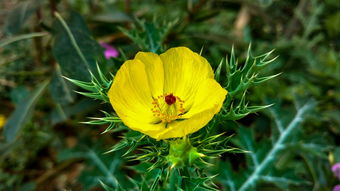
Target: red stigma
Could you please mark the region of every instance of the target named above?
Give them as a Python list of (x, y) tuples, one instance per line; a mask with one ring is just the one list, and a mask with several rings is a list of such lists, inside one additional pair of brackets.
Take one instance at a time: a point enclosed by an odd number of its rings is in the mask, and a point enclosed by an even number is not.
[(168, 94), (170, 95), (165, 96), (165, 102), (169, 105), (171, 105), (175, 103), (176, 101), (176, 97), (172, 95), (174, 94)]

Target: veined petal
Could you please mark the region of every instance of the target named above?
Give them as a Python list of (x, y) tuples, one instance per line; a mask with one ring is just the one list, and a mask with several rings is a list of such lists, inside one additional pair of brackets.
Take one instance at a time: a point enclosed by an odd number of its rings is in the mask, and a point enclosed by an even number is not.
[(140, 60), (134, 59), (136, 60), (129, 60), (124, 63), (118, 71), (114, 79), (108, 94), (111, 103), (117, 114), (122, 120), (125, 124), (125, 118), (131, 118), (137, 121), (141, 121), (153, 123), (156, 120), (153, 115), (150, 109), (152, 106), (152, 97), (148, 82), (147, 75), (145, 71), (145, 66)]
[(206, 125), (207, 125), (214, 115), (216, 110), (217, 110), (218, 105), (214, 105), (216, 106), (206, 110), (205, 110), (199, 113), (197, 113), (190, 118), (184, 120), (174, 121), (168, 124), (166, 128), (165, 128), (161, 131), (158, 132), (158, 134), (153, 134), (153, 136), (152, 137), (158, 140), (163, 139), (174, 138), (179, 137), (183, 137), (189, 134), (193, 133), (197, 131)]
[(176, 48), (172, 48), (168, 50), (164, 53), (160, 55), (160, 57), (163, 63), (164, 71), (164, 93), (173, 93), (186, 101), (184, 106), (186, 109), (190, 108), (193, 103), (193, 100), (199, 87), (204, 80), (208, 78), (213, 78), (214, 74), (212, 69), (210, 65), (206, 59), (196, 53), (185, 47), (180, 47)]
[(150, 52), (139, 52), (134, 58), (139, 60), (144, 64), (147, 77), (150, 89), (153, 96), (154, 97), (156, 97), (163, 94), (164, 74), (163, 64), (160, 58), (157, 54)]
[(131, 129), (142, 133), (147, 135), (153, 138), (157, 139), (157, 135), (165, 129), (165, 124), (163, 123), (146, 123), (145, 121), (141, 121), (140, 119), (137, 120), (133, 118), (124, 116), (121, 118), (125, 125), (127, 126)]
[(214, 112), (215, 115), (221, 108), (226, 95), (227, 95), (227, 90), (221, 87), (219, 83), (213, 79), (206, 79), (205, 81), (201, 83), (201, 85), (198, 90), (194, 99), (192, 107), (190, 108), (188, 112), (183, 115), (182, 118), (189, 118), (193, 116), (198, 113), (200, 113), (205, 110), (209, 109), (213, 107), (217, 109)]

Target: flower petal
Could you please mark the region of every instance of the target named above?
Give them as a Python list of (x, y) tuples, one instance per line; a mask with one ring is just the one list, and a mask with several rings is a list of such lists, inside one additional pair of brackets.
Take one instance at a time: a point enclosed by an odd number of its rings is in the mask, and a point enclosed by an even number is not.
[(198, 90), (194, 99), (192, 107), (190, 108), (188, 112), (183, 115), (182, 118), (189, 118), (195, 115), (196, 114), (213, 107), (217, 109), (214, 112), (215, 115), (221, 108), (226, 95), (227, 95), (227, 90), (221, 87), (219, 83), (213, 79), (206, 79), (201, 85)]
[(149, 52), (139, 52), (135, 57), (135, 59), (139, 59), (144, 64), (147, 77), (150, 89), (153, 96), (156, 97), (163, 94), (164, 74), (163, 64), (160, 58), (157, 54)]
[(118, 71), (114, 79), (108, 94), (111, 103), (117, 114), (122, 120), (124, 123), (129, 117), (137, 121), (140, 121), (152, 123), (156, 120), (151, 110), (152, 104), (152, 97), (147, 77), (145, 70), (145, 66), (140, 60), (134, 59), (136, 60), (129, 60), (124, 63)]
[(193, 104), (193, 100), (199, 87), (204, 80), (208, 78), (213, 78), (214, 74), (212, 69), (210, 65), (206, 59), (196, 53), (185, 47), (179, 47), (175, 48), (171, 48), (164, 53), (160, 55), (160, 57), (163, 63), (164, 71), (164, 93), (172, 93), (180, 98), (186, 102), (184, 106), (187, 110)]
[(140, 132), (153, 138), (157, 139), (159, 133), (165, 130), (165, 124), (163, 123), (146, 123), (145, 121), (137, 120), (133, 118), (129, 117), (126, 118), (125, 117), (123, 123), (131, 129)]
[(189, 134), (193, 133), (197, 131), (206, 125), (211, 120), (214, 115), (216, 110), (217, 110), (218, 105), (214, 105), (216, 106), (206, 110), (205, 110), (199, 113), (197, 113), (190, 118), (184, 120), (174, 121), (168, 124), (166, 128), (162, 129), (164, 130), (158, 132), (158, 134), (154, 134), (150, 135), (152, 137), (158, 140), (163, 139), (174, 138), (179, 137), (183, 137)]

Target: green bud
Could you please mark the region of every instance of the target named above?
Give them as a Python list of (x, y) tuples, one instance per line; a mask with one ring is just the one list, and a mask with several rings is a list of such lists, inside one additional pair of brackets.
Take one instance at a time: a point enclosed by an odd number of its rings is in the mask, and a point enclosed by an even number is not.
[(204, 156), (204, 154), (198, 152), (196, 147), (193, 147), (190, 143), (189, 139), (183, 138), (184, 139), (173, 140), (175, 141), (170, 141), (170, 147), (168, 156), (166, 157), (169, 163), (170, 161), (171, 165), (171, 168), (181, 168), (185, 166), (186, 165), (192, 165), (195, 161), (197, 159)]

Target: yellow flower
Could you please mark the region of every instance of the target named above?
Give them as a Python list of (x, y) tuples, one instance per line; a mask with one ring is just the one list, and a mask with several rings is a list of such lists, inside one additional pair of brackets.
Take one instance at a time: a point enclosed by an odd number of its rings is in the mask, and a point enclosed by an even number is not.
[(172, 48), (160, 55), (149, 52), (139, 52), (133, 60), (129, 60), (124, 63), (118, 71), (114, 79), (108, 94), (111, 103), (114, 109), (125, 125), (132, 129), (143, 133), (158, 140), (171, 138), (182, 137), (197, 131), (206, 125), (221, 108), (226, 95), (227, 91), (218, 84), (214, 79), (214, 74), (210, 65), (207, 60), (198, 54), (185, 47)]

